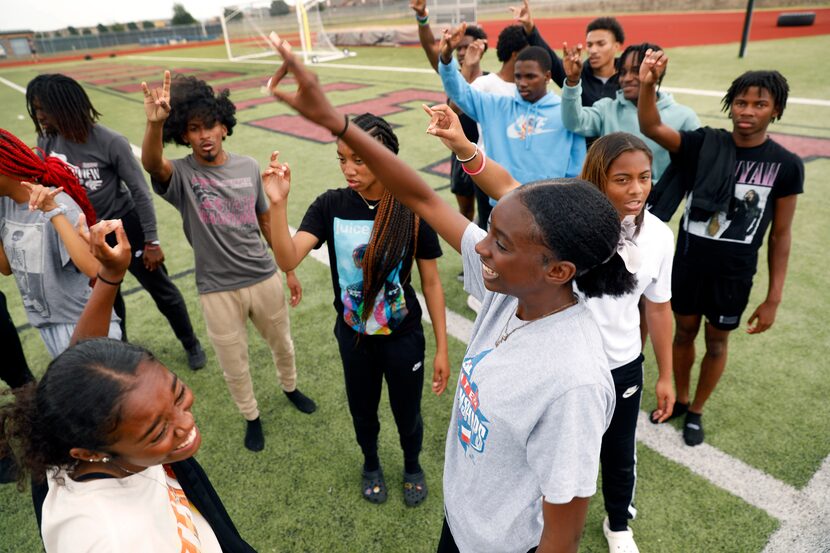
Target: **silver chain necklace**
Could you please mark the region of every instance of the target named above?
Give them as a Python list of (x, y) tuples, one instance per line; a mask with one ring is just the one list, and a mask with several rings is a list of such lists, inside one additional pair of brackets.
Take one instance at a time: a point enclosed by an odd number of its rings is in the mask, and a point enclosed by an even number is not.
[(551, 316), (575, 305), (578, 303), (578, 298), (574, 297), (573, 301), (565, 305), (559, 307), (539, 317), (525, 322), (512, 330), (508, 331), (508, 327), (512, 319), (517, 315), (518, 303), (512, 316), (508, 318), (500, 335), (495, 344), (496, 348), (506, 341), (511, 335), (520, 330), (533, 323)]
[(367, 207), (367, 208), (371, 210), (375, 210), (381, 201), (379, 200), (374, 204), (370, 204), (366, 199), (359, 191), (355, 190), (354, 190), (357, 194), (363, 201)]

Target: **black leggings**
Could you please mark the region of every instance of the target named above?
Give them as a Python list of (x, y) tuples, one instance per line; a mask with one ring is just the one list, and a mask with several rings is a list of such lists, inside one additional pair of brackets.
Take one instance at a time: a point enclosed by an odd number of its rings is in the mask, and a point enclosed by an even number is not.
[[(129, 270), (153, 299), (158, 309), (167, 319), (177, 338), (187, 350), (199, 342), (194, 333), (184, 298), (169, 276), (163, 264), (154, 271), (149, 271), (144, 264), (143, 255), (136, 257), (135, 252), (143, 250), (145, 239), (137, 212), (133, 209), (121, 217), (122, 222), (133, 251)], [(114, 305), (114, 310), (121, 320), (122, 340), (127, 341), (125, 304), (119, 288)], [(107, 238), (108, 243), (114, 246), (116, 242), (115, 234), (110, 234)]]
[(349, 408), (353, 421), (357, 441), (366, 459), (377, 456), (377, 441), (380, 428), (378, 410), (384, 377), (386, 379), (390, 404), (397, 427), (401, 446), (405, 460), (416, 463), (422, 446), (423, 424), (420, 408), (424, 378), (424, 357), (425, 343), (423, 330), (420, 326), (399, 336), (374, 336), (358, 335), (339, 319), (335, 329), (344, 370), (345, 384)]
[(7, 383), (10, 388), (18, 388), (29, 382), (34, 381), (34, 377), (29, 369), (16, 328), (7, 309), (6, 296), (0, 291), (0, 350), (4, 359), (0, 363), (0, 378)]

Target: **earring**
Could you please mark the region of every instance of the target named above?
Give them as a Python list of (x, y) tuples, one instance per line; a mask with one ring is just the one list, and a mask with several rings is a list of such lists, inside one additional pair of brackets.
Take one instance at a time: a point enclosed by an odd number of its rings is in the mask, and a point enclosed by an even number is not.
[(101, 462), (106, 463), (110, 462), (111, 458), (107, 456), (104, 456), (101, 460)]

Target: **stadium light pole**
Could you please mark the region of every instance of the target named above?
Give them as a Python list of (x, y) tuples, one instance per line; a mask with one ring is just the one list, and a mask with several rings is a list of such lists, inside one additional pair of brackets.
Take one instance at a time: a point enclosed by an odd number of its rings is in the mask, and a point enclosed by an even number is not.
[(743, 58), (745, 54), (746, 46), (748, 41), (749, 33), (754, 5), (754, 0), (748, 0), (745, 18), (742, 35), (741, 43), (739, 51), (739, 58)]

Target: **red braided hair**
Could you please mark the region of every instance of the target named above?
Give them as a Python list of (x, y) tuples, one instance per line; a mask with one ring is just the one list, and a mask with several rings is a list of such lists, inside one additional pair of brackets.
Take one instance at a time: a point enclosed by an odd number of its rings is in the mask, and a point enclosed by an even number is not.
[(44, 156), (45, 160), (40, 157), (29, 147), (14, 135), (4, 129), (0, 128), (0, 174), (15, 178), (21, 178), (54, 187), (63, 187), (64, 191), (77, 203), (86, 217), (87, 225), (92, 226), (96, 221), (96, 214), (78, 178), (68, 165), (57, 157), (49, 156), (38, 148), (39, 152)]

